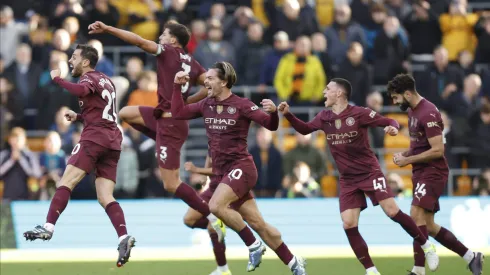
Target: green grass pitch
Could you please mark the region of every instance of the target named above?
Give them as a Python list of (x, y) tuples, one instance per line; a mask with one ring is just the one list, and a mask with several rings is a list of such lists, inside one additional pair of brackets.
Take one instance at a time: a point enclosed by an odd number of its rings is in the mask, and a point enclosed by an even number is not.
[[(117, 268), (114, 262), (79, 262), (69, 263), (65, 262), (59, 263), (1, 263), (0, 275), (111, 275), (115, 274), (158, 275), (208, 275), (216, 266), (214, 261), (189, 261), (134, 261), (121, 268)], [(316, 258), (308, 260), (307, 270), (309, 275), (364, 275), (365, 271), (355, 258), (340, 258), (320, 259)], [(229, 265), (234, 275), (286, 275), (292, 273), (278, 260), (265, 259), (260, 267), (252, 273), (245, 272), (246, 260), (231, 260)], [(406, 269), (411, 269), (413, 263), (412, 258), (375, 258), (374, 262), (382, 275), (407, 275)], [(427, 268), (427, 274), (442, 275), (471, 275), (463, 259), (455, 257), (442, 257), (438, 271), (432, 274)], [(486, 266), (484, 273), (490, 275), (490, 267)]]

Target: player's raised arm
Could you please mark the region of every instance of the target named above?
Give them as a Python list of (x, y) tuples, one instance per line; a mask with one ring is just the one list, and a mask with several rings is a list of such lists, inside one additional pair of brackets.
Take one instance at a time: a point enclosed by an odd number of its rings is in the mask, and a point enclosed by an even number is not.
[(128, 43), (136, 46), (140, 48), (146, 52), (152, 54), (158, 54), (159, 48), (158, 44), (153, 41), (145, 39), (134, 33), (120, 29), (115, 27), (109, 26), (99, 21), (97, 21), (89, 25), (88, 30), (89, 28), (89, 34), (96, 34), (107, 33), (112, 35)]
[(269, 99), (265, 99), (260, 102), (263, 107), (263, 111), (259, 110), (258, 106), (257, 106), (250, 101), (246, 104), (242, 110), (242, 114), (246, 117), (269, 130), (274, 131), (278, 130), (279, 120), (277, 109), (274, 103)]
[(397, 129), (401, 128), (400, 127), (399, 124), (396, 120), (388, 118), (387, 118), (372, 110), (368, 108), (360, 108), (360, 122), (361, 126), (368, 127), (384, 127), (391, 126)]
[(80, 84), (72, 83), (63, 79), (60, 77), (61, 73), (59, 69), (55, 69), (50, 72), (51, 77), (54, 82), (59, 86), (65, 89), (73, 95), (77, 96), (78, 97), (83, 97), (87, 95), (91, 92), (91, 88), (87, 85), (84, 84), (83, 79), (80, 82)]
[(285, 102), (281, 102), (279, 106), (278, 107), (279, 110), (290, 123), (293, 128), (299, 133), (303, 135), (306, 135), (311, 133), (321, 128), (320, 113), (311, 121), (307, 123), (304, 122), (298, 118), (293, 114), (289, 112), (289, 105)]
[(199, 103), (195, 103), (186, 105), (185, 106), (183, 98), (181, 94), (182, 89), (182, 85), (189, 81), (189, 75), (182, 71), (181, 71), (176, 74), (174, 81), (174, 84), (171, 105), (171, 109), (172, 115), (175, 119), (183, 120), (187, 120), (197, 118), (202, 116)]

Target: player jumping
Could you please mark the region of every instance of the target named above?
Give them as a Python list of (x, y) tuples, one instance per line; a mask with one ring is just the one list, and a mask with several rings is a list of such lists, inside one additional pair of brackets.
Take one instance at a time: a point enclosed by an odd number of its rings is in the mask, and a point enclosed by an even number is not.
[(340, 175), (340, 209), (343, 226), (350, 244), (357, 258), (365, 268), (367, 275), (380, 275), (369, 255), (368, 247), (358, 229), (358, 223), (361, 211), (367, 208), (365, 194), (369, 197), (375, 206), (379, 204), (387, 215), (394, 221), (400, 224), (405, 231), (418, 243), (423, 247), (431, 270), (437, 270), (439, 260), (433, 244), (429, 242), (410, 217), (401, 211), (395, 201), (394, 196), (382, 172), (377, 159), (370, 147), (367, 134), (368, 127), (384, 127), (385, 132), (393, 136), (397, 135), (399, 126), (395, 120), (386, 118), (367, 108), (354, 106), (348, 104), (351, 94), (351, 85), (347, 80), (339, 78), (333, 78), (324, 91), (325, 105), (333, 110), (323, 110), (315, 116), (313, 120), (307, 123), (302, 121), (289, 112), (289, 107), (286, 102), (282, 102), (277, 109), (282, 112), (293, 128), (301, 134), (306, 135), (318, 130), (323, 130), (326, 135), (328, 144), (338, 168)]
[(186, 72), (176, 73), (172, 101), (172, 112), (177, 119), (187, 120), (203, 116), (209, 143), (213, 174), (222, 178), (210, 200), (209, 205), (212, 212), (222, 220), (240, 236), (249, 249), (249, 261), (247, 271), (253, 271), (259, 266), (266, 248), (262, 241), (256, 239), (249, 227), (244, 223), (245, 219), (252, 229), (257, 232), (267, 245), (272, 248), (283, 262), (290, 268), (294, 275), (306, 275), (305, 262), (301, 257), (295, 257), (282, 240), (280, 232), (276, 228), (265, 222), (251, 193), (257, 181), (257, 171), (252, 157), (247, 151), (247, 138), (250, 125), (252, 121), (270, 130), (278, 129), (279, 120), (276, 107), (271, 100), (265, 99), (261, 102), (265, 112), (262, 111), (248, 99), (234, 95), (230, 90), (236, 81), (236, 74), (232, 65), (226, 62), (219, 62), (206, 72), (205, 86), (208, 91), (208, 98), (194, 104), (185, 105), (180, 93), (182, 86), (187, 84), (189, 77)]
[[(440, 113), (436, 106), (424, 98), (417, 92), (414, 78), (406, 74), (399, 74), (388, 83), (387, 90), (394, 102), (404, 111), (408, 110), (410, 141), (410, 149), (402, 153), (395, 154), (393, 159), (394, 163), (401, 167), (412, 164), (413, 200), (410, 214), (426, 237), (431, 236), (444, 246), (456, 253), (464, 259), (473, 275), (482, 275), (484, 256), (481, 252), (473, 252), (465, 246), (448, 230), (435, 223), (435, 215), (440, 209), (439, 198), (444, 192), (448, 178), (449, 170), (444, 154), (444, 140), (443, 133), (444, 127)], [(410, 275), (425, 275), (425, 258), (418, 243), (414, 243), (414, 254), (415, 264)]]
[(31, 241), (37, 239), (50, 240), (53, 235), (56, 222), (68, 203), (73, 188), (89, 173), (96, 169), (96, 177), (95, 181), (98, 201), (105, 210), (111, 221), (119, 237), (119, 256), (117, 260), (117, 267), (124, 265), (129, 259), (131, 250), (135, 242), (135, 238), (128, 235), (123, 210), (113, 196), (113, 192), (115, 185), (117, 165), (121, 151), (122, 134), (116, 124), (116, 93), (113, 82), (104, 74), (94, 70), (98, 60), (98, 54), (96, 49), (87, 45), (78, 45), (69, 62), (72, 68), (71, 75), (76, 78), (80, 77), (78, 84), (71, 83), (60, 78), (60, 69), (55, 69), (50, 72), (52, 80), (60, 86), (79, 98), (81, 115), (70, 110), (64, 115), (68, 121), (82, 121), (84, 125), (80, 141), (74, 148), (58, 187), (52, 199), (44, 226), (37, 226), (32, 230), (24, 233), (24, 237)]
[[(217, 234), (214, 229), (209, 227), (209, 223), (206, 217), (203, 216), (198, 212), (191, 208), (189, 208), (184, 217), (184, 223), (191, 228), (196, 228), (207, 229), (213, 246), (213, 250), (218, 267), (209, 275), (232, 275), (227, 264), (226, 253), (225, 255), (226, 247), (225, 242), (219, 242)], [(205, 176), (209, 176), (210, 180), (209, 187), (200, 194), (200, 197), (208, 203), (209, 202), (214, 191), (221, 178), (213, 175), (211, 165), (211, 159), (209, 155), (207, 155), (204, 168), (197, 167), (191, 162), (185, 162), (185, 170), (194, 173), (200, 174)]]
[(165, 190), (173, 193), (191, 207), (196, 210), (209, 220), (219, 236), (219, 240), (223, 241), (225, 233), (225, 226), (210, 211), (208, 206), (188, 184), (182, 182), (179, 172), (180, 162), (180, 150), (188, 135), (188, 122), (175, 119), (175, 115), (171, 113), (170, 106), (172, 95), (173, 79), (176, 73), (183, 70), (189, 75), (189, 82), (181, 86), (180, 95), (188, 103), (195, 103), (207, 96), (205, 89), (188, 98), (190, 84), (204, 84), (205, 70), (195, 59), (185, 53), (184, 49), (190, 38), (190, 32), (184, 25), (175, 23), (166, 24), (158, 44), (153, 41), (147, 40), (131, 32), (116, 28), (97, 21), (89, 26), (89, 34), (108, 33), (130, 44), (137, 46), (146, 52), (157, 56), (158, 90), (158, 106), (155, 108), (143, 106), (125, 106), (119, 113), (121, 119), (149, 137), (156, 140), (156, 146), (161, 176)]

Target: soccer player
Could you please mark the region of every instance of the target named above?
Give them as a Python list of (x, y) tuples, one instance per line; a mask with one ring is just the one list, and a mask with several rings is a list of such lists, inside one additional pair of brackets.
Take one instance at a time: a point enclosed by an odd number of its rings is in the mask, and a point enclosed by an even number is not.
[[(479, 252), (473, 252), (465, 246), (448, 230), (435, 223), (435, 214), (440, 210), (439, 199), (445, 189), (448, 178), (449, 170), (444, 154), (444, 138), (443, 133), (444, 127), (440, 113), (436, 106), (424, 98), (417, 92), (414, 78), (406, 74), (399, 74), (388, 83), (387, 90), (394, 102), (404, 111), (408, 110), (410, 140), (410, 149), (404, 152), (395, 154), (393, 159), (394, 163), (401, 167), (412, 164), (413, 200), (410, 214), (426, 237), (431, 236), (444, 246), (461, 256), (468, 264), (469, 270), (475, 275), (482, 275), (484, 255)], [(415, 264), (410, 275), (425, 275), (425, 262), (424, 255), (421, 251), (419, 244), (414, 242), (414, 254)]]
[[(214, 229), (209, 227), (209, 223), (206, 217), (203, 216), (198, 212), (191, 208), (189, 208), (184, 217), (184, 223), (191, 228), (196, 228), (207, 229), (213, 246), (213, 250), (218, 267), (209, 275), (230, 275), (232, 274), (227, 264), (226, 253), (226, 247), (225, 242), (221, 242), (218, 240), (218, 236)], [(209, 155), (207, 155), (204, 168), (197, 167), (191, 162), (185, 162), (185, 170), (194, 173), (209, 176), (210, 180), (209, 187), (200, 194), (200, 197), (208, 203), (210, 200), (214, 191), (219, 183), (221, 178), (213, 175), (211, 165), (211, 159)]]
[(386, 181), (376, 157), (369, 145), (367, 127), (384, 127), (385, 132), (393, 136), (397, 135), (399, 126), (395, 120), (386, 118), (367, 108), (349, 105), (348, 101), (351, 95), (351, 85), (347, 80), (339, 78), (333, 78), (323, 92), (326, 99), (325, 106), (333, 108), (329, 110), (323, 110), (315, 116), (313, 120), (307, 123), (302, 121), (289, 112), (289, 105), (283, 101), (278, 108), (284, 115), (294, 129), (305, 136), (317, 130), (321, 130), (325, 132), (328, 144), (339, 170), (340, 176), (340, 209), (343, 226), (352, 249), (360, 262), (365, 267), (367, 275), (376, 275), (380, 274), (374, 265), (369, 254), (367, 245), (358, 230), (359, 213), (367, 207), (365, 195), (369, 197), (375, 206), (379, 204), (387, 215), (394, 221), (400, 224), (405, 231), (417, 242), (421, 244), (427, 257), (431, 270), (436, 270), (439, 260), (435, 252), (435, 246), (427, 240), (411, 218), (400, 210), (394, 199), (394, 195)]
[(305, 262), (301, 257), (295, 257), (282, 240), (280, 232), (265, 221), (259, 211), (251, 192), (257, 181), (257, 171), (252, 157), (247, 150), (247, 138), (250, 125), (252, 121), (270, 130), (278, 129), (279, 120), (276, 107), (271, 100), (264, 99), (261, 103), (265, 111), (262, 111), (248, 99), (239, 97), (233, 94), (231, 90), (236, 81), (236, 74), (232, 65), (226, 62), (218, 62), (206, 72), (205, 86), (208, 91), (208, 98), (198, 103), (185, 105), (180, 94), (181, 87), (186, 84), (189, 78), (188, 74), (184, 72), (176, 73), (171, 108), (176, 118), (187, 120), (203, 116), (207, 133), (213, 173), (221, 178), (210, 200), (209, 204), (211, 211), (238, 234), (249, 249), (249, 261), (247, 271), (254, 271), (259, 265), (266, 248), (262, 241), (256, 239), (249, 227), (245, 224), (244, 219), (255, 230), (268, 246), (272, 248), (283, 262), (290, 268), (294, 275), (306, 275)]
[(129, 259), (131, 250), (135, 242), (135, 238), (128, 235), (123, 210), (113, 196), (113, 192), (115, 185), (117, 165), (121, 151), (122, 134), (117, 125), (116, 108), (115, 104), (116, 96), (116, 91), (110, 78), (94, 69), (98, 61), (98, 54), (96, 49), (87, 45), (78, 45), (69, 62), (72, 69), (71, 75), (76, 78), (80, 77), (78, 84), (71, 83), (60, 78), (60, 69), (55, 69), (50, 72), (52, 80), (60, 86), (79, 98), (79, 104), (81, 108), (81, 115), (70, 110), (64, 115), (68, 121), (81, 121), (84, 125), (80, 141), (74, 148), (58, 187), (52, 199), (44, 226), (37, 226), (32, 230), (24, 233), (24, 237), (31, 241), (37, 239), (50, 240), (53, 236), (55, 225), (59, 217), (66, 207), (73, 189), (86, 175), (96, 169), (96, 187), (98, 201), (105, 210), (111, 221), (119, 237), (119, 256), (117, 260), (117, 267), (124, 265)]
[(157, 59), (158, 87), (158, 106), (154, 108), (143, 106), (126, 106), (118, 113), (123, 120), (152, 139), (156, 139), (156, 146), (160, 171), (165, 190), (169, 191), (210, 220), (219, 237), (220, 241), (224, 240), (225, 226), (210, 212), (208, 204), (201, 199), (192, 187), (182, 181), (179, 174), (180, 160), (180, 150), (188, 135), (188, 121), (176, 120), (170, 109), (172, 95), (173, 79), (176, 73), (182, 70), (189, 74), (189, 82), (181, 86), (180, 95), (188, 103), (198, 102), (206, 96), (206, 89), (188, 98), (190, 84), (195, 85), (196, 83), (203, 84), (205, 76), (205, 69), (194, 59), (185, 53), (184, 49), (190, 38), (190, 32), (183, 24), (171, 23), (165, 25), (163, 34), (159, 38), (159, 43), (144, 39), (134, 33), (113, 27), (98, 21), (89, 26), (89, 34), (107, 33), (117, 37), (130, 44), (137, 46), (146, 52), (155, 55)]

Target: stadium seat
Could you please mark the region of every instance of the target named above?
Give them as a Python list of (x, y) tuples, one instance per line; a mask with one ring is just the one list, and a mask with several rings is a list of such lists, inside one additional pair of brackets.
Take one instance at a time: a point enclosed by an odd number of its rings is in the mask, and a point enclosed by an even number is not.
[(34, 152), (40, 152), (44, 150), (44, 137), (31, 137), (27, 138), (27, 144), (30, 150)]
[(472, 190), (471, 177), (465, 175), (463, 176), (459, 176), (456, 181), (457, 187), (457, 189), (455, 193), (453, 194), (456, 196), (467, 196), (471, 194)]
[(295, 135), (284, 135), (283, 141), (282, 144), (282, 150), (283, 148), (284, 152), (288, 152), (289, 151), (295, 147), (297, 142), (296, 139)]
[(402, 175), (401, 177), (403, 181), (404, 185), (404, 189), (408, 189), (412, 190), (413, 189), (413, 185), (411, 175)]
[(327, 146), (326, 141), (326, 137), (324, 133), (325, 132), (316, 132), (318, 133), (314, 142), (314, 147), (324, 152)]
[(385, 137), (384, 144), (385, 148), (390, 149), (395, 149), (400, 148), (400, 152), (403, 150), (407, 150), (404, 148), (409, 148), (410, 144), (410, 138), (402, 134), (397, 135), (393, 137), (393, 136), (386, 135)]
[(324, 197), (337, 197), (337, 178), (334, 176), (326, 175), (321, 178), (321, 183), (322, 193)]

